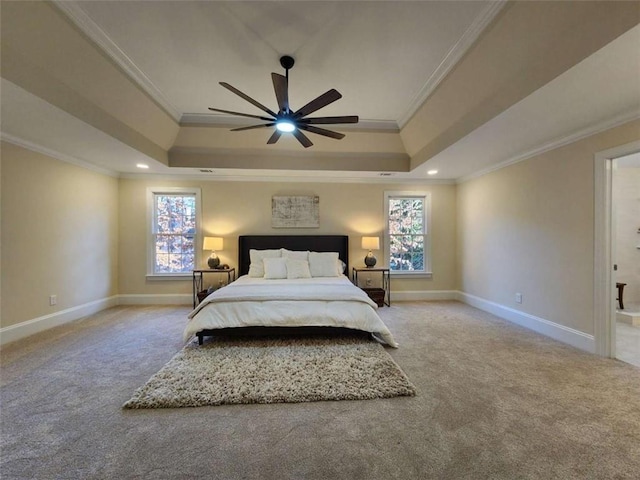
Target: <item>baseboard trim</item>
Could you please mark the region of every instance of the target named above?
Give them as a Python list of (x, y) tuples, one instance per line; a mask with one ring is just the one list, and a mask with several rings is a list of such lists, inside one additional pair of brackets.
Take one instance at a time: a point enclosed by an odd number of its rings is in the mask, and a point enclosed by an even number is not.
[[(392, 302), (413, 301), (457, 300), (511, 322), (588, 352), (595, 353), (595, 341), (594, 336), (481, 298), (461, 291), (442, 290), (432, 291), (408, 291), (392, 292)], [(192, 303), (192, 296), (188, 294), (128, 294), (114, 296), (91, 302), (6, 327), (0, 329), (0, 346), (81, 318), (118, 305), (188, 305)]]
[(458, 300), (457, 291), (447, 290), (435, 290), (431, 291), (391, 291), (391, 302), (414, 301), (424, 301), (447, 300)]
[(497, 316), (503, 319), (572, 346), (591, 353), (595, 353), (595, 340), (594, 336), (585, 333), (527, 313), (516, 310), (494, 302), (492, 302), (470, 294), (458, 291), (457, 296), (458, 300), (469, 305)]
[(5, 327), (0, 328), (0, 346), (29, 336), (44, 331), (79, 319), (118, 305), (118, 296), (109, 297), (66, 309), (50, 314)]
[(119, 301), (119, 305), (190, 305), (193, 301), (191, 294), (122, 294), (118, 296)]

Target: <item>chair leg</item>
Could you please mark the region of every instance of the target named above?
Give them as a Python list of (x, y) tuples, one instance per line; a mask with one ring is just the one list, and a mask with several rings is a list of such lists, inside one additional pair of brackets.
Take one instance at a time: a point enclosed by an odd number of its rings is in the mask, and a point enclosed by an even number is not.
[(621, 310), (624, 310), (623, 297), (624, 288), (626, 284), (623, 284), (619, 283), (615, 286), (617, 286), (618, 294), (618, 298), (617, 298)]

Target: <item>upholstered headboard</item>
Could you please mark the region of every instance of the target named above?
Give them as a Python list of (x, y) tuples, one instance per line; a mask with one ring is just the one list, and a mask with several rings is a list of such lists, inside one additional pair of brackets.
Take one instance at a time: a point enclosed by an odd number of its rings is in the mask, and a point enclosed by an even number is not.
[(338, 252), (340, 258), (347, 266), (344, 271), (349, 273), (348, 250), (348, 236), (344, 235), (245, 235), (239, 236), (238, 263), (238, 275), (244, 275), (248, 273), (250, 263), (249, 250), (254, 249), (258, 250), (284, 248), (291, 250), (306, 250), (320, 252)]

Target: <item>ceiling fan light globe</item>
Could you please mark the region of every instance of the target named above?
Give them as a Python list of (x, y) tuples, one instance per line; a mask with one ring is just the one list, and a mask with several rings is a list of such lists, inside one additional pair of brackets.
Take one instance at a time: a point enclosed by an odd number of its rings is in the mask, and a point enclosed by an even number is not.
[(293, 132), (296, 128), (297, 127), (293, 123), (289, 121), (283, 120), (284, 121), (279, 121), (276, 123), (276, 127), (279, 131), (284, 132)]

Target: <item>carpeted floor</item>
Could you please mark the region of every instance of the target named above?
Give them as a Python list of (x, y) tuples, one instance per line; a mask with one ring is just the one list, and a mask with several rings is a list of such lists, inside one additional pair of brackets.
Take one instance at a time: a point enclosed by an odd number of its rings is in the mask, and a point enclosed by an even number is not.
[(379, 342), (354, 333), (353, 335), (336, 336), (240, 337), (213, 337), (200, 347), (195, 339), (177, 354), (124, 404), (123, 408), (162, 408), (193, 407), (228, 404), (271, 403), (291, 403), (336, 400), (360, 400), (415, 395), (415, 388)]
[(182, 348), (181, 335), (188, 307), (119, 307), (4, 347), (1, 353), (1, 426), (0, 477), (4, 479), (478, 479), (636, 479), (640, 470), (640, 368), (590, 355), (502, 321), (490, 315), (456, 302), (411, 302), (379, 310), (401, 348), (386, 350), (416, 386), (417, 396), (372, 400), (236, 405), (179, 409), (128, 410), (120, 408), (138, 386), (143, 384)]

